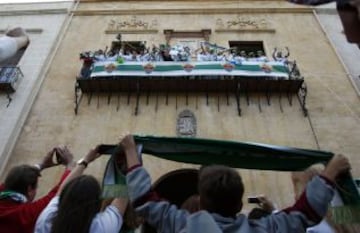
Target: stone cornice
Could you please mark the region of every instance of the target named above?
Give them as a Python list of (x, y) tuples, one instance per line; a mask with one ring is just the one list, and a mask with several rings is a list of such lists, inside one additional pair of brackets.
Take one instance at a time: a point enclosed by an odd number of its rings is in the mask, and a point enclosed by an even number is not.
[(162, 15), (185, 14), (222, 14), (251, 13), (297, 13), (301, 14), (308, 13), (313, 13), (313, 8), (219, 8), (216, 9), (212, 8), (202, 9), (135, 9), (113, 10), (76, 10), (71, 12), (76, 16), (81, 16), (104, 15)]
[(238, 32), (242, 32), (246, 33), (244, 32), (259, 33), (274, 33), (277, 31), (274, 29), (215, 29), (215, 32), (219, 33), (223, 33)]
[(62, 14), (66, 14), (69, 12), (67, 8), (62, 8), (58, 9), (50, 9), (32, 10), (5, 10), (7, 11), (0, 10), (0, 16), (12, 16), (17, 15), (15, 16), (24, 15), (43, 15)]
[[(25, 28), (26, 33), (33, 34), (41, 34), (43, 31), (43, 29), (39, 28)], [(7, 29), (0, 29), (0, 34), (5, 34), (6, 30)]]
[(123, 29), (125, 30), (105, 30), (105, 34), (116, 34), (120, 33), (127, 34), (157, 34), (158, 32), (158, 30), (154, 29), (135, 30), (129, 30)]

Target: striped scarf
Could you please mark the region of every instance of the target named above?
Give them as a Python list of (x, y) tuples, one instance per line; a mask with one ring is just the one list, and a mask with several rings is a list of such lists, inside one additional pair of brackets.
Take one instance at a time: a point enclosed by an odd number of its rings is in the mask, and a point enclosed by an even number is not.
[(25, 203), (28, 201), (26, 196), (20, 193), (12, 191), (2, 191), (4, 192), (0, 192), (0, 200), (7, 199), (9, 198), (10, 199), (16, 202)]

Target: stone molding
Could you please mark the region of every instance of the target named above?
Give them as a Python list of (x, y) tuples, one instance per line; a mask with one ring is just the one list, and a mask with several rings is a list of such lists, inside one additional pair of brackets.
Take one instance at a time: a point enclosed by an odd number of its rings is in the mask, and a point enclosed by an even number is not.
[(313, 14), (313, 8), (220, 8), (216, 9), (210, 8), (206, 8), (204, 9), (143, 9), (111, 10), (74, 10), (70, 12), (77, 16), (82, 16), (105, 15), (177, 15), (182, 14), (180, 15), (193, 14), (201, 15), (208, 14), (234, 14), (241, 13), (246, 14), (259, 13), (283, 13), (292, 14), (297, 13), (301, 14), (308, 13)]
[[(25, 29), (26, 33), (33, 34), (41, 34), (43, 31), (43, 29), (39, 28), (27, 28), (29, 29)], [(0, 29), (0, 34), (5, 34), (6, 30), (7, 29)]]
[(62, 14), (66, 14), (69, 12), (67, 8), (62, 8), (58, 9), (53, 9), (35, 10), (10, 10), (6, 11), (0, 10), (0, 16), (5, 16), (24, 15), (45, 15)]

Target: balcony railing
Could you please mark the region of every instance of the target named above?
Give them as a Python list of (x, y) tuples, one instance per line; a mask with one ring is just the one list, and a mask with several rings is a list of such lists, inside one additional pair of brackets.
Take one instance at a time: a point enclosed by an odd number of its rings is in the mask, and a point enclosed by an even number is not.
[(20, 68), (15, 66), (3, 66), (5, 67), (0, 67), (0, 92), (5, 92), (9, 101), (8, 102), (7, 107), (9, 106), (12, 99), (10, 95), (10, 94), (15, 92), (17, 88), (20, 79), (23, 78), (23, 74)]
[[(207, 105), (209, 93), (224, 93), (227, 97), (227, 103), (229, 103), (229, 95), (234, 94), (236, 99), (238, 115), (241, 116), (240, 97), (245, 95), (249, 106), (250, 93), (265, 93), (267, 100), (269, 106), (271, 93), (276, 93), (280, 96), (287, 96), (290, 105), (292, 105), (292, 95), (297, 94), (301, 106), (305, 116), (307, 116), (307, 110), (305, 104), (307, 89), (304, 80), (299, 71), (294, 61), (291, 66), (278, 62), (267, 62), (266, 64), (259, 62), (244, 62), (241, 64), (234, 64), (226, 62), (216, 61), (213, 62), (126, 62), (122, 63), (112, 62), (96, 62), (90, 66), (85, 64), (81, 72), (80, 77), (77, 77), (75, 88), (75, 114), (77, 114), (80, 102), (82, 98), (82, 94), (88, 94), (88, 103), (90, 104), (92, 95), (98, 93), (108, 93), (108, 104), (113, 93), (118, 93), (118, 100), (121, 93), (128, 95), (128, 104), (132, 92), (136, 95), (135, 116), (139, 111), (140, 95), (145, 97), (148, 104), (150, 93), (166, 93), (166, 105), (168, 102), (168, 94), (173, 93), (181, 93), (186, 95), (186, 104), (188, 104), (188, 93), (205, 93)], [(261, 112), (261, 104), (258, 100), (259, 109)], [(218, 97), (218, 109), (220, 109), (220, 102)], [(83, 72), (85, 66), (88, 70)], [(280, 102), (280, 109), (282, 110), (281, 100)], [(117, 109), (120, 106), (118, 101)]]

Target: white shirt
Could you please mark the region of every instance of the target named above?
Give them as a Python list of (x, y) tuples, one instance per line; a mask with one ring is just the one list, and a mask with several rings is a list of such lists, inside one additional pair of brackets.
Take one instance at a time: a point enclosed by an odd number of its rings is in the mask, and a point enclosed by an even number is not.
[(317, 225), (310, 228), (307, 228), (306, 233), (335, 233), (335, 232), (332, 228), (327, 222), (325, 219), (323, 220)]
[(13, 37), (3, 36), (1, 37), (0, 38), (0, 62), (15, 55), (18, 49), (16, 40)]
[[(119, 211), (115, 206), (109, 205), (104, 211), (97, 214), (94, 218), (91, 224), (90, 228), (89, 233), (117, 233), (119, 232), (123, 222), (123, 219)], [(42, 212), (37, 220), (35, 227), (34, 233), (51, 233), (52, 221), (53, 217), (55, 216), (58, 210), (59, 196), (55, 196), (50, 202), (47, 206)]]

